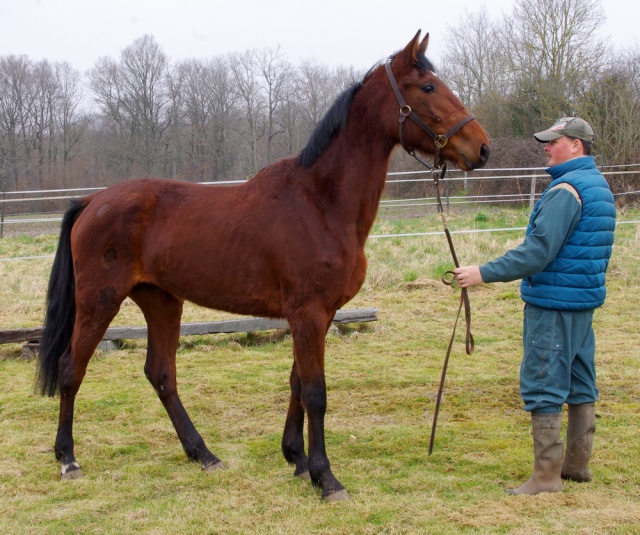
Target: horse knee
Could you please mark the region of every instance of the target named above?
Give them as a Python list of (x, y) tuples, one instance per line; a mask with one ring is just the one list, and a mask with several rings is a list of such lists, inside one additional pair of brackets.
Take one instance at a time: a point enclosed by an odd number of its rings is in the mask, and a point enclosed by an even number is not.
[(300, 380), (296, 375), (294, 378), (293, 373), (290, 379), (290, 387), (292, 395), (298, 400), (300, 400), (302, 396), (302, 389), (301, 385)]
[(327, 402), (327, 395), (326, 388), (321, 386), (308, 386), (303, 388), (302, 397), (305, 408), (308, 414), (323, 414), (326, 412)]
[(60, 359), (58, 366), (59, 373), (58, 378), (58, 383), (60, 394), (69, 394), (74, 396), (77, 394), (86, 371), (86, 365), (84, 366), (79, 365), (73, 357), (70, 351), (66, 351)]
[(175, 380), (167, 373), (152, 371), (149, 366), (145, 366), (145, 375), (157, 394), (161, 399), (169, 397), (177, 392), (176, 384)]

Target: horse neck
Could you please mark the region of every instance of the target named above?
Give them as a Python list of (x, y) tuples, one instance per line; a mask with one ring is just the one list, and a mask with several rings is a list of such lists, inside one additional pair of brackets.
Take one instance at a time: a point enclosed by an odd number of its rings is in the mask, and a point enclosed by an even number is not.
[(351, 111), (351, 118), (314, 167), (315, 194), (325, 199), (327, 207), (347, 226), (355, 226), (358, 239), (363, 245), (375, 220), (383, 191), (391, 153), (397, 142), (384, 129), (376, 105), (359, 106), (355, 101)]

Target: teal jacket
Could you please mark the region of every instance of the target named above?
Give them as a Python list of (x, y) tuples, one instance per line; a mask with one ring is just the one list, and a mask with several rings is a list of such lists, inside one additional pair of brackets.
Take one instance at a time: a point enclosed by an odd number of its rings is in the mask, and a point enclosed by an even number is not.
[[(606, 296), (605, 275), (611, 254), (616, 213), (613, 197), (606, 181), (597, 169), (593, 158), (589, 156), (574, 159), (547, 169), (553, 180), (532, 211), (524, 243), (501, 257), (480, 267), (484, 282), (509, 281), (522, 278), (521, 296), (524, 301), (543, 308), (562, 310), (586, 310), (602, 306)], [(569, 189), (560, 187), (563, 183), (570, 184), (579, 196), (579, 201)]]

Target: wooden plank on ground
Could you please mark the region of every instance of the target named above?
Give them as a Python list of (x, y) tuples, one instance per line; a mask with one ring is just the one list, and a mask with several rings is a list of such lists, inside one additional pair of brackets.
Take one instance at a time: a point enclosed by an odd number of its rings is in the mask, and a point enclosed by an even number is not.
[[(240, 318), (235, 319), (198, 323), (185, 323), (181, 325), (181, 336), (221, 333), (246, 332), (256, 332), (277, 329), (288, 329), (288, 324), (286, 320), (282, 319), (254, 318)], [(337, 311), (333, 321), (334, 324), (362, 323), (376, 321), (378, 309), (374, 308), (361, 308), (363, 309), (341, 310)], [(39, 341), (42, 336), (42, 327), (25, 329), (15, 329), (0, 331), (0, 344)], [(103, 339), (108, 340), (130, 339), (147, 338), (147, 327), (112, 327), (107, 330)]]
[(0, 344), (26, 342), (40, 340), (42, 336), (42, 326), (37, 328), (4, 330), (0, 332)]

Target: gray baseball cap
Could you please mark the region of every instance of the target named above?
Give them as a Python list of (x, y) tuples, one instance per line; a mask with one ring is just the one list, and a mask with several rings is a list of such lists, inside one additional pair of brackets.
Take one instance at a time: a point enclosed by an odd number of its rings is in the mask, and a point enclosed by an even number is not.
[(534, 137), (537, 141), (545, 143), (566, 136), (579, 139), (591, 143), (594, 141), (594, 133), (590, 124), (581, 118), (575, 117), (564, 117), (557, 121), (548, 129), (534, 134)]

